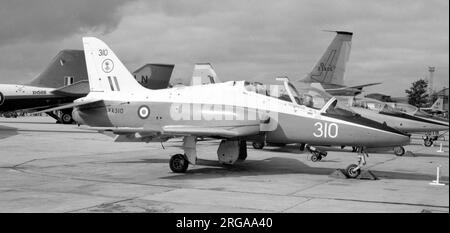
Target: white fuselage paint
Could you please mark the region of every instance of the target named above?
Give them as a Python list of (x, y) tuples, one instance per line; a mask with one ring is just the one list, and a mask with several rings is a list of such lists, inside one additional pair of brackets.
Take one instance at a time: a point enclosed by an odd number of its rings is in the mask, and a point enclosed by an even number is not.
[[(291, 127), (292, 129), (298, 128), (279, 140), (294, 142), (304, 139), (317, 143), (323, 142), (331, 144), (335, 143), (341, 145), (345, 142), (352, 142), (351, 137), (356, 137), (356, 141), (363, 143), (364, 138), (361, 138), (358, 133), (352, 133), (340, 136), (337, 132), (339, 127), (347, 130), (339, 130), (339, 132), (351, 132), (350, 127), (353, 131), (361, 133), (367, 131), (374, 132), (379, 137), (385, 137), (384, 139), (380, 138), (380, 143), (386, 144), (394, 140), (398, 145), (408, 143), (407, 136), (400, 136), (395, 133), (371, 127), (321, 115), (321, 110), (311, 108), (275, 98), (248, 91), (244, 88), (244, 81), (231, 81), (223, 83), (201, 86), (176, 87), (170, 89), (156, 90), (148, 90), (136, 92), (92, 92), (83, 99), (90, 100), (103, 100), (106, 102), (111, 102), (122, 103), (126, 101), (133, 103), (145, 103), (170, 105), (177, 104), (190, 104), (213, 105), (232, 106), (241, 107), (247, 109), (258, 109), (270, 112), (289, 120), (289, 124), (296, 124), (300, 125), (304, 124), (303, 132), (299, 132), (298, 127)], [(313, 125), (318, 122), (322, 122), (328, 125), (332, 125), (332, 131), (328, 138), (314, 136), (316, 129)], [(113, 122), (113, 125), (119, 127), (125, 127), (130, 125), (124, 125), (125, 119), (124, 120)], [(369, 144), (376, 144), (378, 141), (371, 137), (371, 141), (367, 140)], [(401, 141), (393, 139), (402, 137)], [(285, 131), (289, 131), (288, 127), (285, 126)], [(283, 124), (283, 122), (278, 122), (278, 125)], [(393, 140), (389, 140), (390, 136)]]

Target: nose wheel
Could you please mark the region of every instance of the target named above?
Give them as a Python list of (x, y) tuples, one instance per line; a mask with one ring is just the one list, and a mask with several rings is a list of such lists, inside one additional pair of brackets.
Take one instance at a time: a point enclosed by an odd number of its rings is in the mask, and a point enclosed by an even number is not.
[(170, 169), (175, 173), (184, 173), (187, 171), (189, 164), (188, 160), (187, 160), (185, 155), (181, 154), (177, 154), (172, 156), (169, 162)]
[(368, 153), (366, 152), (364, 147), (358, 147), (357, 149), (359, 156), (358, 154), (359, 159), (358, 164), (352, 164), (350, 165), (345, 169), (346, 175), (349, 178), (357, 178), (361, 173), (361, 168), (366, 165), (366, 160), (368, 156)]

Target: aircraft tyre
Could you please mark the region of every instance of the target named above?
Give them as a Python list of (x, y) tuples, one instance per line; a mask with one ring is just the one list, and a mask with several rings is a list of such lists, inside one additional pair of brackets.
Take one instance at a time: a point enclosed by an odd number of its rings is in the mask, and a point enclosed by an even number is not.
[(360, 175), (361, 171), (360, 169), (355, 169), (359, 166), (355, 164), (352, 164), (348, 166), (345, 170), (345, 172), (348, 178), (355, 178)]
[(322, 156), (317, 153), (313, 153), (311, 156), (311, 161), (316, 162), (320, 161), (322, 158)]
[(427, 147), (431, 147), (433, 144), (433, 140), (431, 139), (425, 139), (424, 142), (424, 146)]
[(62, 123), (65, 124), (71, 124), (73, 121), (72, 114), (70, 113), (62, 113), (61, 118)]
[(171, 157), (169, 163), (170, 169), (175, 173), (184, 173), (186, 172), (189, 165), (189, 163), (185, 156), (181, 154), (176, 154)]
[(252, 145), (254, 149), (263, 149), (265, 145), (265, 143), (263, 142), (253, 142)]
[(394, 152), (395, 155), (398, 156), (403, 156), (405, 154), (405, 150), (403, 146), (398, 146), (393, 148)]

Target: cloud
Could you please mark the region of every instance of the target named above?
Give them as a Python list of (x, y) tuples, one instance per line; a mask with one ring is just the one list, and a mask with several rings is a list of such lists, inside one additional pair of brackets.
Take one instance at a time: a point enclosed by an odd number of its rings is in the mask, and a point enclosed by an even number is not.
[[(181, 79), (188, 83), (195, 62), (212, 62), (221, 80), (257, 80), (265, 82), (272, 80), (277, 76), (286, 75), (293, 80), (299, 79), (308, 73), (331, 41), (334, 35), (321, 30), (345, 30), (354, 32), (352, 50), (346, 73), (345, 82), (350, 85), (383, 81), (382, 85), (371, 87), (367, 90), (401, 96), (413, 81), (427, 76), (427, 66), (436, 66), (435, 85), (448, 86), (449, 16), (449, 4), (447, 0), (388, 0), (372, 1), (350, 0), (288, 0), (282, 1), (260, 0), (200, 0), (182, 1), (164, 0), (142, 1), (122, 3), (107, 1), (97, 1), (94, 6), (87, 7), (91, 1), (82, 2), (72, 1), (67, 5), (55, 7), (71, 13), (75, 17), (62, 24), (76, 25), (74, 30), (60, 25), (44, 26), (42, 14), (51, 14), (55, 9), (36, 12), (36, 20), (29, 21), (28, 28), (35, 28), (36, 33), (18, 29), (6, 34), (1, 30), (0, 40), (15, 43), (7, 48), (0, 43), (0, 52), (9, 58), (0, 58), (0, 74), (9, 73), (9, 79), (30, 79), (21, 73), (38, 73), (58, 50), (65, 48), (81, 48), (81, 37), (90, 30), (108, 44), (131, 70), (150, 62), (176, 64), (172, 79)], [(42, 38), (65, 38), (61, 40), (48, 41)], [(19, 42), (13, 42), (23, 37), (31, 39)], [(57, 17), (64, 21), (64, 13)], [(105, 3), (108, 9), (102, 8)], [(15, 19), (20, 16), (10, 16)]]
[(104, 34), (112, 31), (116, 28), (122, 17), (118, 9), (128, 1), (114, 0), (98, 0), (94, 1), (86, 0), (38, 0), (34, 1), (20, 0), (8, 0), (0, 2), (0, 46), (4, 46), (8, 44), (30, 41), (40, 41), (55, 40), (67, 37), (77, 33), (94, 31), (103, 33)]

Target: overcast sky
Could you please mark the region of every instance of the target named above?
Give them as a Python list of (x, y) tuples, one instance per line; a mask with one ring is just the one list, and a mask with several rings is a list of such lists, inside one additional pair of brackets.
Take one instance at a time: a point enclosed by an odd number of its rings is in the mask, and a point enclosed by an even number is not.
[(449, 86), (449, 0), (443, 0), (276, 0), (238, 0), (234, 1), (216, 0), (153, 1), (89, 0), (1, 0), (0, 8), (0, 83), (24, 83), (36, 76), (61, 49), (82, 49), (81, 36), (96, 36), (107, 43), (131, 71), (146, 63), (167, 63), (176, 65), (172, 79), (187, 81), (191, 77), (194, 62), (211, 62), (221, 80), (272, 80), (277, 76), (286, 75), (292, 80), (301, 79), (310, 71), (335, 35), (322, 30), (344, 30), (354, 32), (351, 55), (346, 71), (345, 84), (354, 85), (382, 81), (381, 85), (366, 88), (366, 93), (379, 92), (394, 96), (405, 96), (404, 90), (414, 81), (428, 76), (428, 66), (436, 66), (434, 81), (436, 89)]

